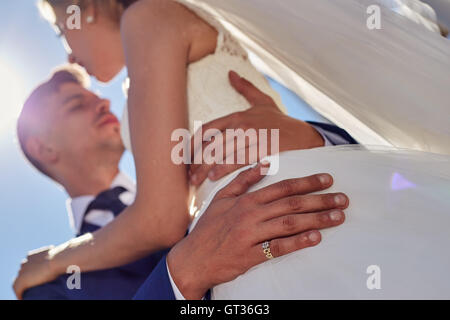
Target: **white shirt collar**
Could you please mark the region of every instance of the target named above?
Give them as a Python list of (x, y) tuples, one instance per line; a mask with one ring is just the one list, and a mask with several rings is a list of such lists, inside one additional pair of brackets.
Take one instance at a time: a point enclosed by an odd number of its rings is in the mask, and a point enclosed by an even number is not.
[[(95, 200), (95, 195), (85, 195), (66, 200), (66, 207), (68, 212), (69, 222), (71, 227), (77, 235), (81, 228), (83, 222), (84, 214), (87, 208), (91, 201)], [(119, 173), (112, 182), (111, 187), (112, 188), (119, 186), (126, 188), (128, 191), (134, 195), (136, 192), (136, 186), (134, 181), (122, 172)]]

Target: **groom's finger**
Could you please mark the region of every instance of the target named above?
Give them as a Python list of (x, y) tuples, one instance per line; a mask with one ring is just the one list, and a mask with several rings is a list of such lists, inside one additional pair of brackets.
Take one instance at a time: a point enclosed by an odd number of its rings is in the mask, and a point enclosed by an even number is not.
[[(200, 141), (195, 141), (192, 137), (191, 142), (191, 150), (193, 150), (192, 156), (192, 163), (190, 167), (190, 174), (194, 174), (201, 168), (209, 165), (205, 164), (203, 151), (206, 150), (209, 145), (212, 144), (216, 145), (220, 141), (222, 141), (222, 152), (224, 153), (226, 149), (225, 144), (225, 133), (217, 129), (217, 134), (211, 137), (205, 137)], [(194, 163), (194, 159), (195, 159), (201, 156), (201, 163)], [(204, 179), (198, 183), (200, 184)], [(217, 142), (216, 139), (220, 139)]]
[[(271, 141), (269, 140), (264, 150), (261, 148), (260, 139), (265, 139), (265, 137), (260, 137), (259, 133), (256, 134), (256, 140), (246, 135), (245, 128), (236, 128), (243, 130), (231, 135), (226, 135), (222, 132), (222, 136), (220, 137), (215, 136), (213, 139), (204, 139), (207, 140), (197, 152), (205, 151), (213, 143), (215, 148), (217, 148), (217, 143), (222, 142), (222, 155), (223, 161), (210, 164), (205, 163), (199, 164), (193, 164), (190, 166), (191, 182), (194, 185), (200, 185), (207, 178), (213, 181), (215, 181), (240, 168), (246, 165), (252, 164), (269, 155), (268, 150), (271, 150)], [(240, 154), (242, 160), (242, 152), (245, 158), (244, 162), (238, 160)], [(214, 157), (218, 157), (217, 149)], [(221, 140), (216, 141), (215, 138), (221, 138)]]
[[(210, 136), (206, 135), (202, 140), (191, 138), (191, 150), (193, 150), (190, 169), (191, 179), (191, 183), (195, 185), (200, 185), (208, 176), (210, 170), (217, 165), (221, 165), (225, 163), (229, 164), (233, 163), (230, 158), (239, 151), (237, 150), (245, 149), (247, 159), (249, 155), (250, 142), (258, 149), (259, 135), (256, 136), (256, 141), (250, 141), (252, 139), (246, 137), (245, 128), (239, 127), (239, 113), (227, 117), (215, 120), (203, 126), (203, 132), (206, 133), (211, 129), (215, 130), (214, 135)], [(215, 149), (220, 148), (217, 144), (218, 144), (222, 143), (222, 163), (206, 164), (205, 162), (203, 151), (213, 144)], [(227, 128), (235, 130), (240, 129), (243, 131), (238, 131), (232, 134), (227, 135), (224, 128)], [(245, 164), (251, 164), (259, 160), (258, 156), (252, 161), (246, 161)], [(198, 164), (194, 163), (194, 159), (200, 157), (203, 161)], [(235, 140), (245, 143), (241, 146)], [(255, 156), (259, 154), (257, 149), (254, 152)], [(215, 152), (215, 157), (217, 157), (217, 149)], [(218, 179), (226, 175), (224, 174), (216, 179)], [(270, 142), (269, 145), (266, 149), (270, 149)], [(261, 158), (266, 157), (265, 153)], [(226, 147), (231, 146), (232, 148)]]
[(303, 195), (327, 189), (333, 184), (333, 179), (331, 175), (327, 174), (316, 174), (311, 176), (300, 178), (284, 180), (250, 193), (249, 196), (253, 197), (258, 203), (268, 203), (287, 197), (297, 195)]
[(300, 213), (309, 213), (332, 209), (344, 209), (348, 207), (349, 201), (348, 197), (342, 193), (327, 193), (329, 194), (309, 195), (297, 195), (288, 197), (268, 203), (264, 207), (264, 212), (261, 216), (261, 219), (271, 219), (289, 214)]
[[(284, 238), (272, 239), (274, 240), (267, 239), (269, 242), (270, 252), (274, 258), (280, 257), (299, 250), (309, 247), (315, 246), (320, 243), (321, 239), (321, 233), (317, 230), (312, 230), (295, 235), (290, 237)], [(252, 251), (255, 252), (255, 265), (259, 264), (268, 260), (261, 243), (254, 246)]]
[[(191, 139), (192, 161), (197, 152), (201, 152), (204, 148), (204, 144), (210, 143), (209, 138), (206, 134), (209, 130), (214, 129), (217, 133), (221, 134), (224, 139), (225, 135), (225, 130), (228, 128), (233, 128), (235, 127), (234, 123), (239, 123), (239, 120), (240, 112), (219, 118), (207, 123), (202, 125), (202, 127), (197, 129), (195, 133), (192, 135)], [(200, 136), (200, 132), (202, 133)]]
[(343, 223), (345, 219), (345, 215), (343, 211), (334, 209), (336, 210), (330, 210), (313, 213), (303, 213), (286, 215), (266, 221), (258, 225), (258, 236), (255, 241), (260, 242), (265, 240), (290, 236), (310, 230), (318, 230), (337, 226)]
[(264, 168), (268, 169), (270, 167), (270, 163), (260, 163), (252, 168), (246, 170), (242, 172), (231, 182), (228, 185), (218, 192), (214, 199), (216, 200), (228, 197), (236, 197), (241, 195), (248, 191), (249, 188), (264, 178), (264, 175), (261, 174), (261, 169)]
[(258, 106), (272, 106), (276, 107), (275, 103), (271, 97), (262, 92), (257, 88), (250, 82), (244, 78), (240, 77), (236, 72), (230, 70), (229, 77), (230, 83), (236, 91), (238, 91), (241, 95), (245, 97), (246, 99), (253, 107)]
[[(247, 142), (243, 149), (236, 150), (236, 145), (234, 150), (224, 156), (222, 163), (215, 163), (209, 164), (205, 163), (196, 167), (197, 168), (191, 168), (191, 173), (190, 182), (194, 185), (198, 185), (202, 184), (205, 179), (208, 178), (212, 181), (216, 181), (233, 172), (243, 167), (254, 163), (260, 160), (258, 153), (258, 149), (257, 145), (248, 146)], [(243, 161), (236, 160), (240, 156)], [(253, 152), (254, 157), (249, 157)]]

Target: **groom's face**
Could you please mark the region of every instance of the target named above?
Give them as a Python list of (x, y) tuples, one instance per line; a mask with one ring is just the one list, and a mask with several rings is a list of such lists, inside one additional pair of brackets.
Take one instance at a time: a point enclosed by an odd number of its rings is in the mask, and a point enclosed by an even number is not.
[(120, 135), (120, 124), (117, 118), (110, 111), (110, 101), (103, 99), (76, 83), (65, 83), (60, 86), (59, 90), (48, 98), (47, 107), (46, 121), (48, 126), (47, 135), (53, 146), (60, 156), (61, 160), (65, 158), (76, 159), (86, 156), (93, 152), (98, 153), (105, 149), (114, 148), (120, 150), (123, 146)]

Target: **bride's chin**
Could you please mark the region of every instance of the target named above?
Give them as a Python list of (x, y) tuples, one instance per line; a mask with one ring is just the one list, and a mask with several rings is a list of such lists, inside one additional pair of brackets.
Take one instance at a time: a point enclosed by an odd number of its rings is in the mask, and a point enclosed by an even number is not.
[(98, 81), (106, 84), (107, 83), (113, 82), (121, 73), (125, 66), (121, 66), (119, 69), (119, 67), (114, 70), (106, 70), (98, 72), (97, 71), (93, 72), (89, 70), (87, 70), (88, 74), (93, 77)]
[(91, 74), (88, 72), (89, 75), (92, 76), (98, 81), (105, 84), (110, 82), (114, 77), (115, 76), (107, 76), (99, 74)]

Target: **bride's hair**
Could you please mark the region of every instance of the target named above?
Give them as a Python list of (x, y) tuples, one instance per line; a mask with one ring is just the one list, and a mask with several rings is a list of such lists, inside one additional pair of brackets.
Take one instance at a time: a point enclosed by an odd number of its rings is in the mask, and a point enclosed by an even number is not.
[(132, 4), (139, 0), (39, 0), (38, 5), (39, 10), (41, 14), (44, 18), (52, 23), (56, 22), (55, 14), (55, 10), (60, 9), (64, 9), (71, 5), (78, 5), (81, 10), (91, 5), (93, 5), (98, 9), (108, 14), (111, 18), (115, 22), (119, 23), (123, 12)]

